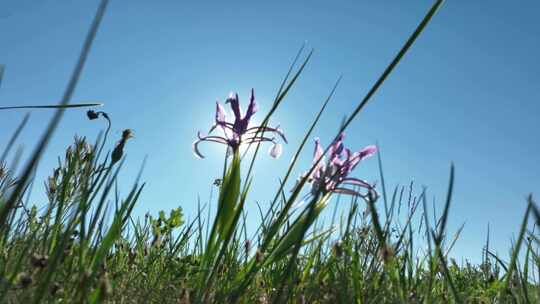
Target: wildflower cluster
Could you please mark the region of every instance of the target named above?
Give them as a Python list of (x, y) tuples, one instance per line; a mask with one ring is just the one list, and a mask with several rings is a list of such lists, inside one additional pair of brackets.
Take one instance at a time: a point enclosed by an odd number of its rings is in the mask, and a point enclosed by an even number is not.
[[(370, 145), (355, 153), (343, 145), (344, 133), (341, 133), (335, 141), (330, 145), (328, 158), (324, 157), (324, 152), (319, 139), (315, 138), (315, 149), (313, 163), (314, 167), (308, 177), (307, 182), (311, 184), (310, 194), (315, 195), (320, 193), (325, 194), (331, 192), (361, 197), (365, 199), (378, 197), (375, 186), (359, 178), (349, 177), (349, 175), (362, 160), (375, 154), (377, 150), (376, 146)], [(225, 110), (218, 101), (216, 104), (215, 121), (208, 134), (211, 134), (217, 127), (222, 130), (223, 135), (210, 135), (203, 136), (200, 131), (196, 134), (198, 138), (193, 144), (193, 150), (195, 155), (200, 158), (204, 158), (199, 149), (199, 144), (204, 141), (217, 143), (225, 145), (234, 152), (238, 150), (241, 145), (262, 142), (272, 142), (273, 144), (269, 152), (272, 157), (278, 158), (282, 151), (282, 146), (272, 137), (267, 137), (263, 133), (272, 133), (277, 135), (287, 142), (285, 135), (279, 126), (273, 128), (263, 125), (250, 127), (250, 122), (253, 116), (257, 111), (257, 105), (255, 101), (254, 90), (252, 89), (248, 106), (246, 111), (243, 115), (240, 105), (238, 95), (231, 93), (226, 103), (230, 104), (234, 117), (234, 122), (226, 121), (227, 115)], [(362, 193), (361, 189), (368, 190)]]

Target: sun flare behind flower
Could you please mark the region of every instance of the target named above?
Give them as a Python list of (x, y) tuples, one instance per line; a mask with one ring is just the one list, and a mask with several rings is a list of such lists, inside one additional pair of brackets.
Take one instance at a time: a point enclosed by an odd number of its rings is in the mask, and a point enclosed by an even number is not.
[[(238, 151), (242, 144), (248, 144), (264, 142), (270, 142), (273, 144), (269, 151), (270, 156), (277, 159), (281, 154), (282, 150), (282, 146), (276, 139), (276, 135), (282, 139), (287, 144), (287, 140), (279, 125), (273, 128), (264, 125), (254, 126), (250, 126), (251, 119), (257, 111), (257, 106), (255, 99), (254, 91), (252, 88), (249, 103), (245, 113), (243, 113), (239, 102), (239, 98), (237, 93), (231, 93), (225, 103), (230, 105), (234, 118), (233, 122), (227, 121), (227, 115), (226, 111), (220, 103), (216, 101), (215, 123), (209, 130), (208, 135), (203, 135), (199, 130), (197, 133), (197, 139), (193, 144), (193, 153), (199, 158), (205, 158), (199, 150), (199, 144), (204, 141), (217, 143), (225, 145), (234, 152)], [(210, 135), (218, 128), (222, 131), (222, 135)], [(272, 136), (265, 135), (265, 133), (270, 135)]]

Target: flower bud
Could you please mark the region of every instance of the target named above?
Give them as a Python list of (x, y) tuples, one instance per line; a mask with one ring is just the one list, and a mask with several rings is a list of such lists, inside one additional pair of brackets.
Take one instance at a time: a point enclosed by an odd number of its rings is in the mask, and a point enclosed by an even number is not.
[(87, 111), (87, 117), (91, 120), (97, 119), (99, 116), (99, 114), (92, 110), (88, 110), (90, 111)]
[(278, 143), (276, 143), (270, 148), (269, 153), (272, 158), (279, 158), (279, 157), (282, 153), (282, 145)]

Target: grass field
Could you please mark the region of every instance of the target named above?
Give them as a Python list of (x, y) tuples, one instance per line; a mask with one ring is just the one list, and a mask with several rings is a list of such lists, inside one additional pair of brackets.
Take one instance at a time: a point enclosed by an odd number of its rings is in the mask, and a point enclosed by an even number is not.
[[(104, 111), (88, 110), (87, 117), (105, 130), (97, 140), (77, 137), (60, 157), (57, 167), (44, 182), (47, 202), (38, 207), (29, 203), (29, 189), (37, 164), (65, 111), (73, 107), (94, 107), (98, 104), (70, 104), (71, 99), (108, 2), (102, 1), (60, 104), (41, 106), (57, 111), (22, 171), (11, 171), (15, 166), (5, 162), (28, 119), (23, 120), (2, 152), (0, 164), (0, 302), (17, 303), (345, 303), (540, 303), (540, 273), (539, 240), (529, 228), (540, 221), (540, 211), (530, 195), (520, 231), (514, 243), (509, 244), (510, 258), (506, 260), (491, 251), (488, 233), (479, 265), (459, 264), (448, 255), (462, 231), (447, 232), (455, 174), (454, 166), (450, 164), (448, 188), (443, 210), (437, 215), (428, 206), (426, 191), (403, 187), (389, 188), (384, 181), (383, 163), (376, 146), (368, 146), (359, 151), (348, 151), (344, 135), (352, 122), (391, 73), (432, 18), (443, 1), (436, 1), (419, 25), (365, 96), (343, 122), (333, 141), (327, 145), (316, 141), (312, 167), (299, 168), (296, 161), (301, 154), (311, 152), (313, 132), (334, 92), (335, 86), (312, 122), (273, 196), (268, 198), (268, 208), (260, 208), (259, 225), (255, 231), (248, 230), (244, 204), (255, 204), (250, 198), (253, 165), (269, 146), (270, 157), (279, 157), (286, 134), (277, 127), (269, 125), (270, 119), (309, 62), (313, 53), (300, 49), (283, 81), (270, 110), (266, 113), (259, 126), (250, 125), (250, 118), (256, 114), (256, 102), (251, 98), (245, 112), (241, 113), (239, 97), (231, 95), (225, 105), (216, 105), (215, 122), (209, 135), (199, 134), (193, 148), (196, 156), (204, 158), (198, 149), (199, 144), (220, 144), (228, 147), (223, 166), (215, 169), (222, 177), (214, 182), (215, 215), (208, 212), (208, 206), (200, 206), (198, 213), (188, 222), (181, 208), (163, 211), (155, 217), (134, 218), (132, 212), (145, 185), (140, 176), (126, 197), (119, 197), (117, 190), (117, 176), (125, 165), (123, 156), (129, 145), (132, 130), (126, 129), (119, 138), (110, 138), (109, 131), (114, 118)], [(379, 163), (380, 175), (378, 185), (355, 176), (354, 169), (366, 161)], [(350, 208), (341, 216), (334, 215), (330, 224), (323, 225), (319, 218), (324, 209), (332, 209), (339, 200), (350, 202)], [(284, 186), (295, 179), (296, 185), (290, 189)], [(243, 153), (245, 148), (254, 150), (252, 155)], [(230, 105), (232, 116), (224, 109)]]

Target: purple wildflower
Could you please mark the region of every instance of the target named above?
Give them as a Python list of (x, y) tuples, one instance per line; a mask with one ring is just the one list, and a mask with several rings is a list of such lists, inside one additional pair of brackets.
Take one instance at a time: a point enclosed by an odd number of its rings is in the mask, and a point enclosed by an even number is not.
[[(315, 167), (307, 181), (312, 184), (311, 194), (322, 193), (324, 194), (330, 192), (346, 194), (366, 198), (369, 193), (375, 197), (377, 196), (374, 186), (363, 180), (348, 176), (362, 160), (375, 154), (377, 150), (376, 146), (372, 145), (368, 146), (357, 152), (352, 152), (343, 145), (344, 134), (342, 132), (337, 139), (329, 148), (327, 160), (323, 155), (323, 150), (318, 138), (315, 139), (314, 163)], [(354, 188), (357, 187), (367, 189), (368, 194), (363, 194)]]
[[(215, 122), (206, 136), (199, 132), (197, 134), (198, 139), (193, 144), (193, 150), (195, 155), (200, 158), (205, 158), (200, 152), (198, 146), (203, 141), (219, 143), (227, 146), (233, 151), (237, 151), (241, 144), (247, 144), (263, 142), (271, 142), (274, 143), (268, 153), (274, 158), (279, 157), (282, 151), (281, 145), (277, 142), (275, 137), (267, 137), (264, 133), (278, 134), (286, 144), (287, 141), (281, 129), (277, 126), (274, 128), (266, 126), (250, 126), (250, 120), (257, 111), (257, 105), (255, 101), (254, 91), (252, 88), (248, 107), (244, 115), (240, 107), (238, 94), (230, 94), (225, 103), (230, 104), (234, 117), (234, 122), (229, 122), (226, 120), (227, 116), (226, 112), (222, 105), (217, 100), (216, 105)], [(210, 135), (217, 127), (221, 128), (223, 135)]]

